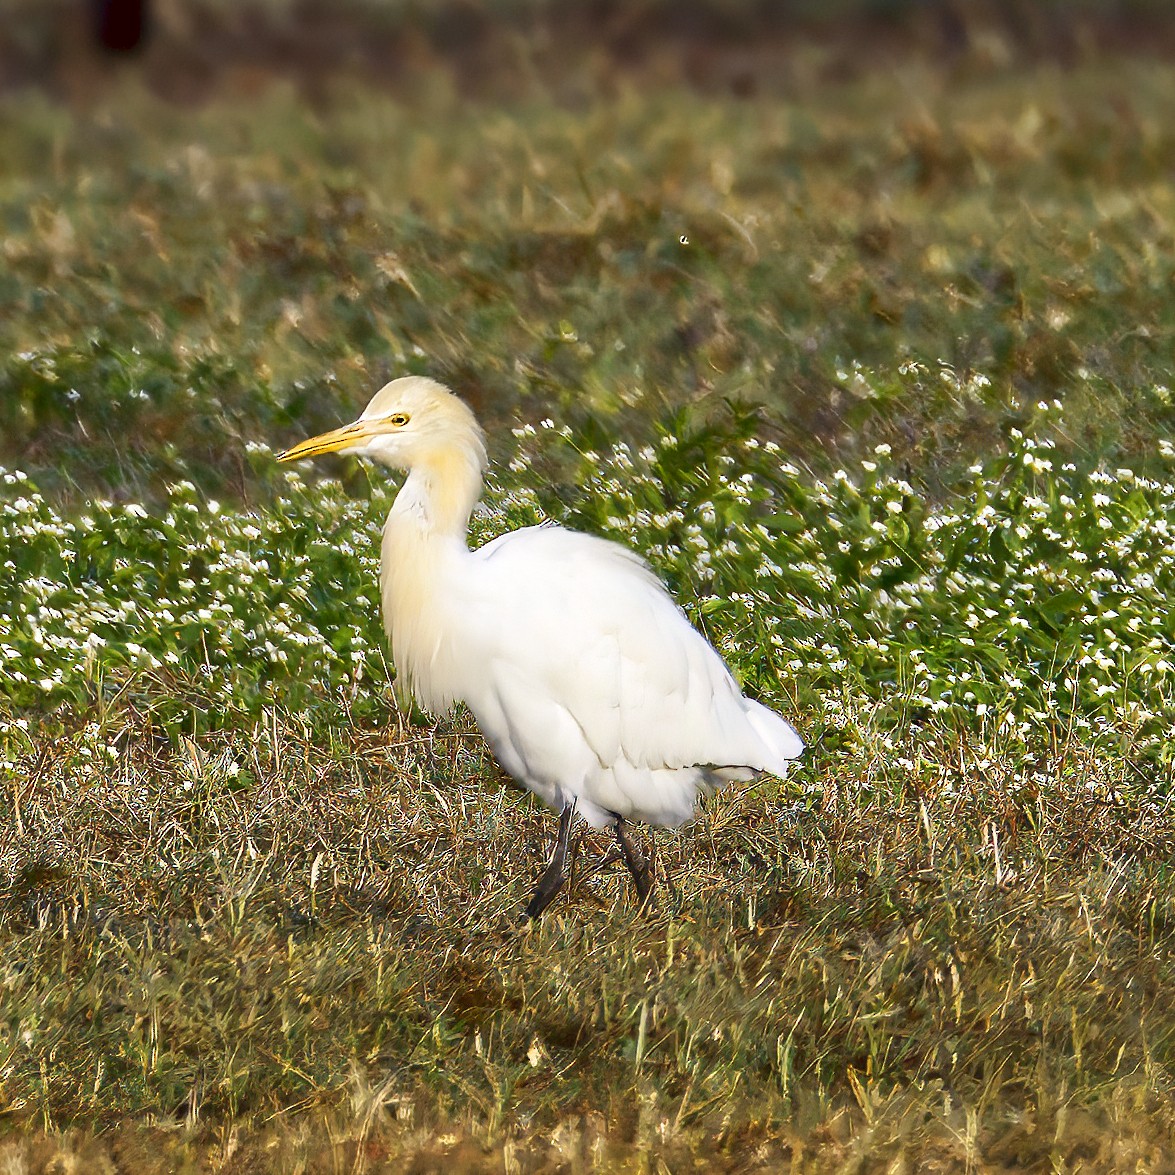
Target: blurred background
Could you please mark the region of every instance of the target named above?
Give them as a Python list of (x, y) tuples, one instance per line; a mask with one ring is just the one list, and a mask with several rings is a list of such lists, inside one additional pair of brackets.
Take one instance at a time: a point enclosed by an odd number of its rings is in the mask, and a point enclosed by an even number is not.
[(732, 402), (757, 411), (760, 431), (816, 470), (888, 443), (931, 488), (1049, 400), (1066, 405), (1058, 442), (1076, 461), (1147, 460), (1154, 428), (1170, 426), (1165, 384), (1173, 352), (1171, 179), (1175, 152), (1175, 15), (1159, 0), (1012, 3), (1005, 0), (841, 0), (837, 2), (530, 0), (347, 1), (7, 0), (0, 32), (0, 461), (25, 467), (50, 494), (96, 489), (147, 496), (181, 476), (216, 494), (248, 495), (252, 482), (237, 453), (247, 440), (279, 444), (348, 416), (387, 377), (419, 370), (453, 383), (504, 437), (506, 425), (556, 415), (593, 443), (619, 434), (637, 442), (678, 409), (707, 420)]
[(423, 71), (444, 74), (464, 97), (484, 99), (515, 99), (537, 83), (558, 100), (581, 101), (605, 81), (683, 82), (718, 94), (792, 93), (811, 78), (813, 49), (819, 49), (819, 71), (840, 77), (922, 56), (928, 61), (1004, 65), (1028, 59), (1072, 62), (1110, 51), (1170, 52), (1175, 24), (1163, 0), (1042, 0), (1026, 6), (1006, 0), (703, 0), (684, 5), (658, 0), (628, 4), (619, 0), (420, 0), (414, 4), (400, 0), (255, 0), (241, 4), (213, 0), (8, 0), (4, 32), (0, 36), (0, 68), (7, 88), (39, 84), (60, 97), (85, 102), (123, 57), (132, 55), (153, 92), (179, 103), (206, 100), (220, 89), (245, 93), (270, 79), (292, 78), (312, 96), (343, 73), (395, 91), (410, 89)]
[(118, 55), (134, 55), (151, 90), (176, 102), (199, 101), (218, 92), (247, 91), (274, 78), (291, 78), (311, 96), (343, 74), (395, 91), (412, 91), (421, 72), (442, 74), (466, 98), (507, 100), (528, 94), (537, 83), (553, 98), (582, 101), (604, 83), (662, 84), (672, 80), (718, 94), (796, 93), (816, 72), (839, 78), (920, 57), (937, 64), (1008, 65), (1033, 59), (1072, 63), (1106, 52), (1167, 53), (1174, 43), (1170, 6), (1159, 0), (1041, 0), (1027, 5), (1001, 0), (702, 0), (691, 3), (609, 0), (418, 0), (348, 0), (340, 4), (320, 0), (87, 0), (8, 0), (0, 50), (5, 87), (37, 84), (62, 97), (84, 101), (107, 78)]

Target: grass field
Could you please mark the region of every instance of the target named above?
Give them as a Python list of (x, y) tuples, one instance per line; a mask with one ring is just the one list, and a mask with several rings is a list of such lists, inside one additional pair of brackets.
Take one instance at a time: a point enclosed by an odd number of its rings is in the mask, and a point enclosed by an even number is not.
[[(0, 1171), (1166, 1171), (1175, 1152), (1175, 897), (1172, 735), (1175, 724), (1175, 484), (1171, 368), (1175, 337), (1175, 74), (1162, 56), (1085, 51), (1062, 66), (1029, 56), (979, 22), (949, 61), (916, 53), (843, 72), (819, 42), (790, 47), (785, 82), (745, 94), (696, 85), (656, 61), (628, 74), (597, 53), (555, 86), (516, 44), (508, 96), (470, 97), (444, 63), (416, 71), (410, 92), (337, 77), (306, 98), (292, 83), (233, 73), (199, 107), (164, 103), (131, 75), (107, 79), (86, 113), (31, 89), (5, 95), (0, 115)], [(377, 610), (377, 534), (395, 487), (354, 461), (278, 468), (273, 450), (351, 417), (380, 382), (413, 371), (446, 380), (477, 406), (496, 460), (475, 540), (548, 516), (643, 551), (754, 695), (791, 716), (811, 747), (791, 777), (720, 793), (689, 826), (653, 838), (661, 885), (655, 910), (641, 916), (601, 834), (584, 838), (569, 891), (535, 927), (517, 921), (550, 846), (555, 819), (504, 778), (463, 712), (439, 722), (396, 706)]]

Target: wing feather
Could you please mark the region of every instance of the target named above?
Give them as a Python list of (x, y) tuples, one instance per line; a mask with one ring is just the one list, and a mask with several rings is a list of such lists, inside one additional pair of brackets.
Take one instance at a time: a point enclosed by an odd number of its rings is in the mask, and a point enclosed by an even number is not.
[[(719, 655), (695, 629), (642, 559), (623, 547), (592, 536), (548, 526), (514, 531), (478, 551), (479, 589), (469, 600), (495, 600), (494, 622), (482, 662), (491, 677), (495, 666), (509, 664), (511, 720), (517, 730), (527, 721), (518, 715), (534, 712), (534, 730), (525, 737), (541, 738), (540, 717), (551, 703), (568, 714), (603, 768), (623, 761), (634, 768), (657, 770), (698, 766), (781, 771), (802, 745), (790, 726), (772, 712), (745, 698)], [(485, 617), (467, 627), (471, 639), (487, 643)], [(475, 699), (466, 697), (477, 714)]]

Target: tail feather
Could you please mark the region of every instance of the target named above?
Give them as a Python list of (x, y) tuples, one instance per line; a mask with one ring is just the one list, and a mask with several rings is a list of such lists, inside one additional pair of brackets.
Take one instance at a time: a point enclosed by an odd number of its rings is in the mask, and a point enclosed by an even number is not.
[(747, 699), (745, 703), (747, 707), (746, 714), (748, 721), (762, 742), (769, 755), (761, 768), (781, 776), (786, 772), (789, 761), (798, 757), (804, 751), (804, 743), (795, 729), (779, 715), (757, 702)]

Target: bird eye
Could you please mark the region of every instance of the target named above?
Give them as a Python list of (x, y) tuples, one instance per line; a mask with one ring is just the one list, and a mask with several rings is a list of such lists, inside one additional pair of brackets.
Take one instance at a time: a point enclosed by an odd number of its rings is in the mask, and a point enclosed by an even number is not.
[(391, 424), (397, 427), (404, 427), (409, 421), (409, 415), (402, 413), (396, 413), (389, 418)]

